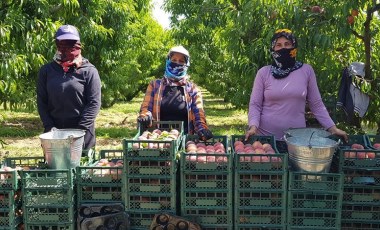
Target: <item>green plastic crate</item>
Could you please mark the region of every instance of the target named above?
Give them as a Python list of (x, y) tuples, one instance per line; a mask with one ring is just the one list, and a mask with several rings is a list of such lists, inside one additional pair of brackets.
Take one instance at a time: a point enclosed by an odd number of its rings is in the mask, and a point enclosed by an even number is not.
[(365, 135), (367, 147), (373, 149), (377, 149), (373, 146), (375, 145), (373, 144), (380, 143), (380, 135), (372, 135), (366, 134), (368, 135)]
[(78, 203), (80, 204), (88, 202), (121, 202), (122, 198), (122, 187), (123, 167), (89, 166), (83, 166), (77, 167), (76, 174), (76, 183), (77, 189)]
[(41, 167), (45, 167), (45, 160), (43, 156), (39, 157), (7, 157), (5, 160), (7, 166), (14, 168), (18, 166), (19, 167), (21, 167), (25, 169), (27, 168), (32, 169), (40, 168)]
[[(162, 121), (158, 122), (153, 122), (152, 127), (146, 128), (138, 128), (139, 131), (133, 139), (123, 139), (124, 158), (131, 160), (142, 160), (148, 158), (154, 157), (158, 160), (173, 160), (177, 158), (177, 154), (181, 147), (182, 142), (183, 138), (183, 122), (177, 121)], [(179, 137), (175, 140), (138, 140), (138, 137), (145, 131), (152, 131), (158, 127), (161, 131), (169, 131), (174, 128), (179, 131)]]
[(194, 144), (203, 143), (207, 146), (209, 145), (213, 145), (218, 142), (222, 143), (227, 153), (230, 151), (229, 145), (228, 138), (227, 136), (218, 136), (216, 135), (211, 138), (208, 140), (204, 141), (200, 140), (198, 135), (189, 135), (189, 134), (185, 136), (184, 140), (183, 144), (184, 142), (183, 148), (184, 146), (184, 150), (186, 153), (186, 144), (190, 141), (194, 142)]
[(11, 171), (2, 171), (1, 169), (0, 174), (0, 191), (3, 190), (16, 190), (18, 187), (18, 171), (15, 170)]
[(252, 144), (256, 141), (262, 142), (260, 143), (263, 144), (270, 144), (271, 146), (275, 151), (275, 153), (279, 153), (278, 149), (277, 149), (275, 140), (274, 136), (258, 136), (254, 135), (249, 137), (247, 141), (245, 141), (245, 135), (232, 135), (231, 138), (231, 148), (233, 152), (236, 152), (234, 147), (236, 141), (240, 141), (244, 143), (242, 144)]
[(278, 193), (286, 192), (287, 188), (288, 174), (286, 173), (283, 174), (266, 172), (267, 173), (262, 173), (253, 171), (252, 173), (240, 173), (235, 171), (235, 180), (234, 178), (235, 186), (235, 191), (251, 191), (274, 192), (280, 192)]
[(274, 209), (238, 209), (234, 212), (236, 213), (234, 221), (235, 223), (235, 230), (246, 230), (250, 229), (255, 230), (267, 229), (272, 230), (286, 230), (286, 213), (284, 210)]
[(74, 193), (72, 189), (64, 190), (31, 190), (25, 189), (23, 195), (23, 206), (26, 207), (66, 207), (69, 205), (73, 204), (75, 202), (74, 197)]
[(185, 217), (190, 220), (201, 225), (203, 230), (217, 229), (226, 230), (233, 230), (233, 219), (232, 208), (199, 208), (189, 207), (187, 208), (182, 208), (181, 212), (181, 216)]
[(16, 226), (22, 222), (22, 217), (20, 216), (16, 216), (15, 211), (14, 209), (1, 209), (0, 212), (0, 229), (7, 230), (13, 230), (18, 228)]
[(380, 221), (380, 205), (375, 203), (373, 204), (349, 204), (343, 203), (342, 208), (342, 221), (367, 221), (368, 223), (372, 222), (376, 222), (379, 223)]
[(378, 186), (380, 187), (380, 170), (362, 169), (352, 169), (348, 168), (350, 169), (345, 169), (343, 170), (344, 178), (344, 186), (347, 187), (351, 187), (351, 186), (355, 187), (359, 186), (360, 187), (364, 187), (369, 186), (373, 187)]
[(376, 204), (380, 205), (380, 186), (364, 185), (358, 185), (356, 186), (344, 187), (343, 192), (343, 202), (346, 204), (373, 204), (378, 203)]
[(64, 189), (68, 190), (73, 188), (74, 182), (73, 180), (74, 174), (73, 170), (50, 170), (52, 169), (41, 170), (24, 170), (20, 171), (21, 175), (22, 183), (22, 189), (38, 190), (47, 189)]
[(293, 172), (289, 171), (289, 178), (288, 191), (311, 191), (315, 192), (334, 193), (342, 193), (343, 185), (343, 174), (329, 173), (317, 173), (297, 172)]
[(323, 211), (327, 212), (331, 211), (333, 212), (341, 209), (342, 201), (342, 194), (335, 193), (335, 194), (320, 192), (306, 192), (290, 191), (288, 194), (288, 204), (289, 210), (310, 211)]
[(347, 169), (351, 169), (372, 170), (380, 170), (380, 150), (370, 150), (368, 149), (362, 150), (344, 149), (340, 149), (340, 167), (342, 170)]
[(288, 225), (287, 229), (310, 229), (317, 230), (315, 229), (322, 230), (340, 230), (341, 223), (340, 212), (338, 211), (331, 212), (315, 211), (309, 211), (289, 210), (288, 213), (287, 225)]
[(365, 135), (348, 135), (348, 142), (341, 141), (339, 147), (341, 149), (351, 149), (351, 146), (354, 144), (359, 144), (365, 147), (369, 144), (367, 144), (367, 139)]
[(124, 158), (123, 150), (100, 150), (99, 153), (100, 159), (106, 159), (110, 160), (119, 159), (123, 160)]
[(67, 207), (26, 207), (22, 210), (24, 210), (23, 216), (24, 214), (24, 223), (27, 224), (44, 224), (49, 225), (64, 224), (64, 223), (68, 224), (72, 224), (74, 221), (74, 204), (73, 206), (72, 204)]
[(145, 230), (149, 229), (151, 224), (152, 224), (154, 216), (158, 213), (155, 211), (136, 211), (130, 210), (132, 211), (128, 211), (128, 213), (130, 216), (130, 224), (131, 230)]
[(4, 210), (13, 209), (16, 207), (15, 195), (15, 191), (13, 190), (0, 190), (0, 210)]
[(365, 221), (342, 221), (341, 228), (343, 230), (350, 230), (369, 229), (380, 229), (380, 222), (374, 223), (369, 222)]
[(130, 193), (126, 195), (125, 203), (126, 209), (126, 210), (134, 212), (154, 211), (158, 212), (162, 212), (162, 211), (175, 213), (176, 211), (176, 207), (177, 197), (173, 194), (169, 194), (169, 193), (165, 195), (159, 194), (153, 194), (149, 195), (147, 194), (143, 195)]

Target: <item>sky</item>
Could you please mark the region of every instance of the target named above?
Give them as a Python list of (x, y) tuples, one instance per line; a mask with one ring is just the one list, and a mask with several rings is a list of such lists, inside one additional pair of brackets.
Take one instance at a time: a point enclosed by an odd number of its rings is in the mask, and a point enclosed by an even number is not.
[(153, 10), (153, 18), (160, 24), (161, 24), (164, 29), (168, 29), (170, 28), (169, 24), (170, 24), (169, 14), (165, 13), (162, 8), (163, 2), (163, 0), (153, 0), (152, 3), (154, 7)]

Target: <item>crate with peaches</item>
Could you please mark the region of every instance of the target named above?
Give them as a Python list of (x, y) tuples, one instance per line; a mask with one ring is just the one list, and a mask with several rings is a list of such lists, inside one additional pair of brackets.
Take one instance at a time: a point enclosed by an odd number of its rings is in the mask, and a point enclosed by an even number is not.
[(152, 127), (139, 127), (138, 132), (133, 139), (123, 139), (123, 147), (125, 156), (131, 158), (138, 159), (138, 158), (142, 159), (151, 157), (155, 157), (163, 159), (169, 159), (167, 158), (175, 159), (180, 148), (183, 137), (183, 122), (177, 121), (160, 121), (158, 122), (153, 122)]
[(90, 202), (120, 202), (122, 199), (122, 178), (124, 163), (123, 159), (118, 159), (122, 156), (123, 150), (101, 150), (99, 154), (101, 158), (90, 166), (79, 166), (76, 170), (76, 184), (78, 200), (79, 205)]
[(238, 171), (259, 171), (278, 172), (287, 171), (287, 154), (283, 154), (278, 151), (276, 147), (275, 140), (273, 136), (252, 136), (245, 140), (245, 136), (241, 135), (233, 135), (231, 144), (232, 150), (235, 154), (235, 166)]
[(372, 142), (368, 142), (369, 140), (366, 135), (350, 135), (348, 143), (345, 143), (339, 146), (340, 152), (340, 156), (341, 160), (340, 161), (342, 169), (355, 169), (376, 170), (380, 170), (380, 143), (375, 142), (375, 139), (372, 139)]

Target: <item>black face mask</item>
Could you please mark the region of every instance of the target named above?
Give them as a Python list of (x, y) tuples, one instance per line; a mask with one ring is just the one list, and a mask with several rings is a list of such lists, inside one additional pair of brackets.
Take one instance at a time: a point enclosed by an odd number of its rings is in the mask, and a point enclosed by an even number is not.
[(296, 48), (284, 48), (277, 51), (272, 51), (272, 53), (271, 53), (274, 60), (274, 61), (273, 65), (283, 70), (291, 68), (295, 65), (296, 61), (295, 59), (296, 55)]

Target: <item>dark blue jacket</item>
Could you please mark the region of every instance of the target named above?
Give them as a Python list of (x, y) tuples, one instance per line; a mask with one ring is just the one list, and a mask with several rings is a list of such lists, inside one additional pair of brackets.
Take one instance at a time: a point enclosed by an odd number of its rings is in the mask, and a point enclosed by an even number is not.
[(85, 143), (85, 148), (92, 148), (95, 144), (95, 132), (94, 123), (101, 106), (101, 81), (97, 69), (87, 59), (83, 59), (83, 63), (78, 69), (71, 67), (67, 73), (64, 73), (62, 66), (55, 62), (51, 62), (42, 66), (39, 72), (37, 88), (37, 103), (38, 111), (44, 127), (45, 132), (50, 131), (53, 126), (60, 129), (67, 128), (76, 128), (86, 130)]

